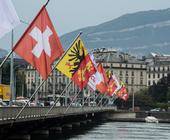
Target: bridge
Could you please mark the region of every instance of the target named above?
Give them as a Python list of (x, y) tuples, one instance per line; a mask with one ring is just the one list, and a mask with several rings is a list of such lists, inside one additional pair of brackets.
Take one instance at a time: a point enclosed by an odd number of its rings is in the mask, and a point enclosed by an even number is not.
[(21, 107), (1, 107), (0, 110), (0, 138), (5, 138), (10, 135), (13, 139), (18, 139), (17, 135), (20, 138), (24, 138), (21, 136), (28, 136), (25, 138), (30, 138), (30, 133), (35, 133), (35, 132), (39, 134), (43, 133), (49, 133), (50, 130), (57, 132), (62, 129), (75, 127), (86, 124), (86, 123), (91, 122), (94, 120), (98, 120), (103, 119), (105, 114), (109, 112), (114, 112), (116, 108), (114, 107), (87, 107), (83, 106), (85, 107), (70, 107), (67, 111), (67, 107), (56, 107), (52, 109), (50, 113), (46, 116), (45, 114), (47, 113), (50, 108), (51, 107), (27, 107), (22, 113), (17, 120), (13, 120), (21, 109)]

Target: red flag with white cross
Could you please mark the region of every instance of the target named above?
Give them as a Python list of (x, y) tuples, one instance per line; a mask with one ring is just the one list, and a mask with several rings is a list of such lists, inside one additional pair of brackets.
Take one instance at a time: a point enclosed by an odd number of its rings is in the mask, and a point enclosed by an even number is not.
[(39, 73), (42, 77), (43, 79), (47, 79), (52, 69), (51, 66), (54, 61), (62, 55), (64, 51), (62, 47), (61, 43), (53, 25), (51, 21), (45, 6), (44, 5), (35, 18), (25, 32), (13, 49), (18, 55), (24, 59), (34, 67)]

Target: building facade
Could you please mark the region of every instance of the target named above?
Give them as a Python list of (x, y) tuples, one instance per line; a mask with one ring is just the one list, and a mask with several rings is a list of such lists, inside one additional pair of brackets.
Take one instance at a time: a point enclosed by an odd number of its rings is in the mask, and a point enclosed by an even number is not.
[(147, 65), (147, 86), (149, 86), (153, 85), (153, 84), (158, 82), (161, 78), (166, 77), (167, 77), (167, 76), (170, 72), (170, 55), (163, 55), (152, 53), (151, 52), (150, 56), (147, 57), (145, 61), (146, 61)]
[(107, 50), (98, 50), (94, 52), (96, 59), (96, 60), (98, 63), (102, 63), (104, 68), (107, 70), (113, 71), (111, 72), (116, 75), (118, 79), (126, 83), (127, 88), (129, 93), (130, 94), (134, 93), (142, 89), (146, 88), (147, 84), (146, 71), (147, 67), (145, 61), (143, 60), (138, 59), (128, 54), (120, 52), (110, 49), (109, 51)]
[[(107, 70), (109, 70), (117, 76), (117, 78), (121, 80), (126, 83), (126, 84), (129, 94), (132, 94), (137, 92), (150, 86), (154, 83), (157, 83), (161, 78), (166, 76), (169, 72), (170, 68), (170, 56), (158, 55), (154, 55), (152, 54), (148, 57), (144, 59), (138, 59), (135, 57), (129, 54), (116, 51), (112, 49), (97, 49), (92, 51), (95, 57), (97, 63), (102, 63), (103, 67)], [(54, 70), (47, 80), (40, 89), (39, 92), (39, 97), (44, 97), (50, 94), (60, 94), (64, 89), (71, 81), (70, 79), (65, 76), (60, 72), (56, 70)], [(33, 91), (35, 90), (36, 86), (40, 84), (41, 81), (42, 83), (42, 79), (35, 70), (30, 66), (28, 66), (26, 70), (25, 69), (27, 92), (29, 96), (30, 96)], [(71, 84), (67, 90), (67, 95), (63, 95), (66, 96), (74, 96), (79, 90), (77, 86), (73, 83), (71, 83)], [(85, 89), (84, 93), (88, 95), (90, 91)]]

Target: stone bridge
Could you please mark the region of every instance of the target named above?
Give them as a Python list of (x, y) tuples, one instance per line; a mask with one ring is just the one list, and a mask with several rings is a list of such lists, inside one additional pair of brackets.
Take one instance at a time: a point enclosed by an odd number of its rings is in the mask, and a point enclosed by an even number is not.
[(72, 107), (67, 110), (67, 107), (56, 107), (52, 109), (50, 113), (46, 116), (45, 115), (51, 107), (27, 107), (21, 114), (18, 119), (14, 121), (14, 119), (18, 113), (21, 109), (21, 107), (0, 107), (0, 139), (8, 139), (6, 138), (13, 139), (28, 139), (30, 140), (32, 135), (35, 134), (41, 135), (48, 134), (52, 132), (57, 133), (62, 131), (62, 132), (66, 129), (70, 129), (79, 127), (86, 124), (90, 122), (96, 122), (96, 120), (99, 120), (105, 117), (102, 117), (109, 112), (113, 112), (117, 108), (113, 107)]

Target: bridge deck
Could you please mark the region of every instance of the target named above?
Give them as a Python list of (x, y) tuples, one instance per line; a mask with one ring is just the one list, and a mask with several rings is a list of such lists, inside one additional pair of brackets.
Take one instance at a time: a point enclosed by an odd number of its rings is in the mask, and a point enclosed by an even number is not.
[[(57, 107), (53, 108), (46, 118), (57, 117), (63, 116), (74, 115), (90, 113), (104, 112), (107, 111), (115, 110), (115, 108), (113, 107), (79, 107), (71, 107), (65, 114), (66, 107)], [(38, 120), (44, 118), (46, 114), (50, 107), (27, 107), (22, 113), (18, 119), (16, 121), (18, 122), (34, 120)], [(0, 107), (0, 124), (7, 124), (12, 122), (15, 117), (21, 109), (21, 107)]]

